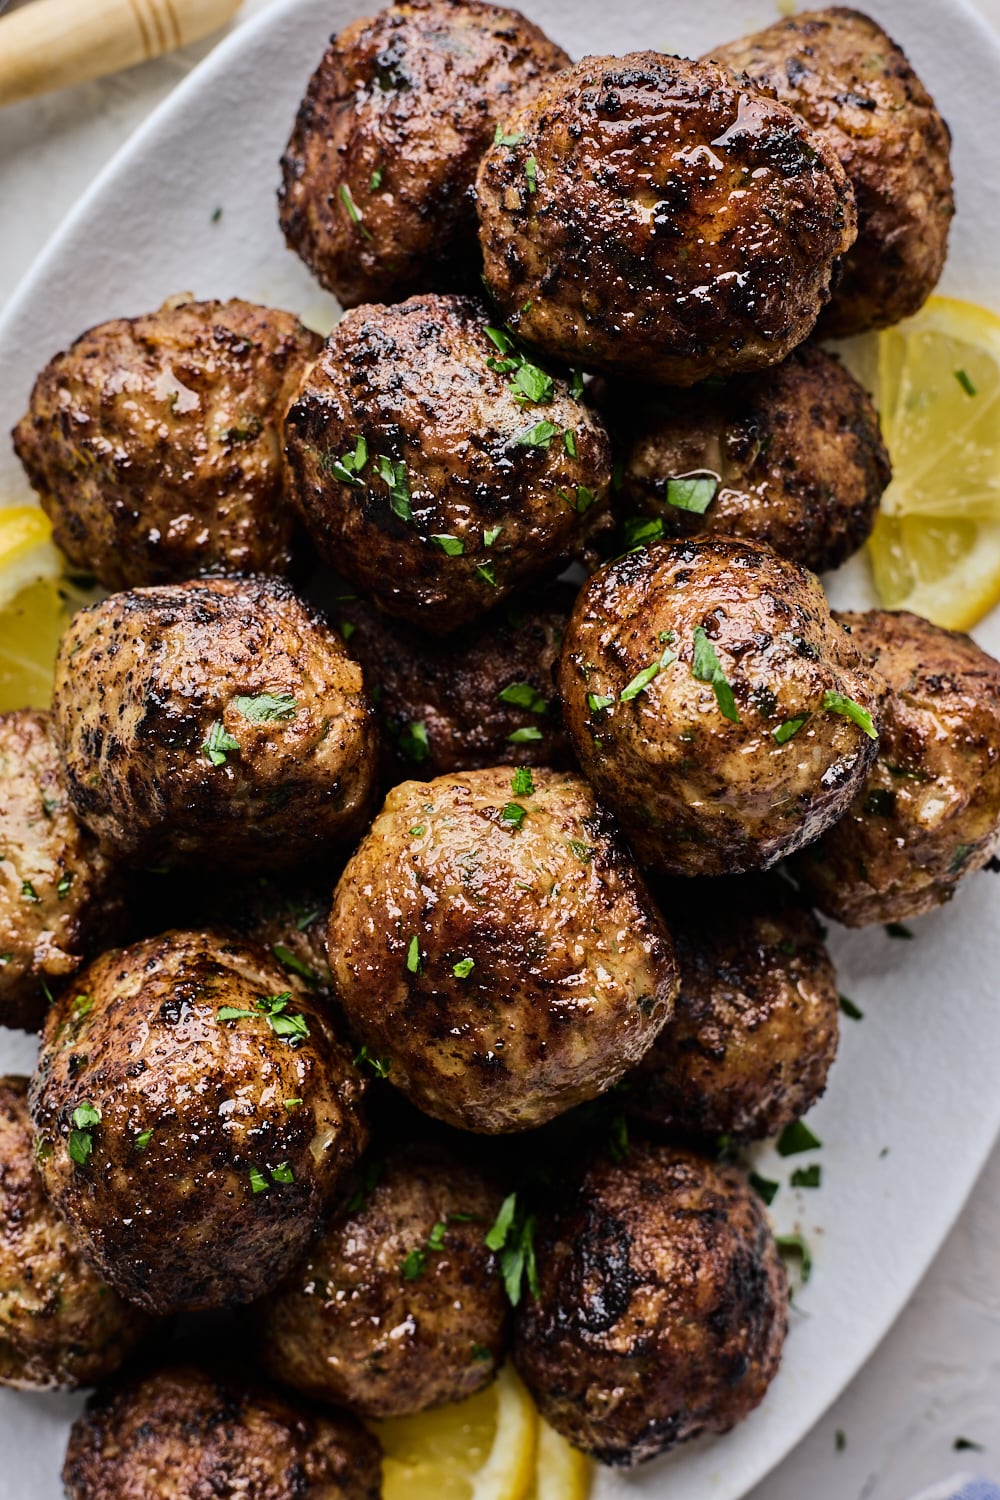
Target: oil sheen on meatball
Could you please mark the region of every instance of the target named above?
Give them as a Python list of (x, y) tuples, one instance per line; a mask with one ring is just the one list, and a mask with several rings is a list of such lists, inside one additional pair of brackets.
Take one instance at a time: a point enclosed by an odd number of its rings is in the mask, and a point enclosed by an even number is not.
[(120, 889), (107, 856), (72, 812), (48, 714), (30, 709), (0, 714), (0, 1025), (34, 1031), (41, 1027), (48, 1002), (45, 991), (57, 989), (102, 942), (117, 937), (123, 921)]
[(244, 1496), (259, 1500), (379, 1500), (381, 1482), (379, 1445), (360, 1423), (345, 1414), (320, 1411), (238, 1378), (178, 1365), (98, 1391), (72, 1429), (62, 1476), (68, 1500), (183, 1500), (233, 1500)]
[(761, 1206), (741, 1174), (675, 1148), (635, 1143), (624, 1162), (595, 1158), (539, 1218), (535, 1238), (539, 1294), (522, 1302), (515, 1324), (515, 1362), (547, 1421), (572, 1443), (605, 1463), (630, 1467), (703, 1432), (725, 1432), (759, 1404), (778, 1368), (787, 1322), (787, 1286), (784, 1270)]
[(899, 921), (920, 915), (950, 900), (963, 877), (983, 867), (1000, 844), (1000, 664), (966, 636), (942, 629), (909, 612), (876, 611), (838, 616), (856, 646), (890, 684), (878, 759), (844, 817), (797, 861), (796, 874), (821, 910), (849, 926)]
[(390, 613), (440, 635), (485, 614), (515, 588), (551, 574), (555, 565), (582, 550), (593, 533), (606, 525), (611, 453), (601, 421), (566, 384), (526, 358), (503, 329), (493, 327), (487, 305), (471, 297), (425, 295), (392, 307), (366, 306), (347, 314), (334, 331), (289, 410), (286, 426), (290, 495), (323, 558)]
[(415, 291), (440, 290), (474, 278), (476, 254), (476, 223), (471, 191), (478, 163), (504, 115), (534, 94), (542, 81), (569, 63), (567, 55), (519, 12), (472, 0), (412, 0), (354, 22), (333, 39), (310, 82), (282, 162), (280, 220), (287, 242), (345, 307), (371, 300), (397, 301)]
[(846, 810), (874, 761), (882, 686), (863, 664), (857, 649), (833, 619), (817, 578), (761, 545), (715, 537), (707, 540), (657, 544), (608, 563), (584, 585), (565, 633), (560, 673), (564, 718), (582, 766), (601, 800), (618, 815), (641, 863), (677, 875), (719, 875), (764, 868), (814, 840)]
[(376, 771), (375, 715), (363, 689), (361, 668), (347, 653), (339, 637), (302, 605), (285, 583), (275, 579), (215, 579), (121, 593), (77, 614), (62, 640), (56, 665), (53, 716), (72, 802), (82, 821), (123, 857), (138, 863), (196, 864), (265, 870), (297, 865), (357, 836), (369, 810)]
[(823, 334), (838, 337), (890, 325), (916, 312), (936, 285), (945, 261), (948, 232), (954, 212), (949, 129), (901, 49), (870, 16), (846, 7), (832, 7), (789, 17), (750, 37), (713, 49), (710, 55), (795, 111), (832, 146), (852, 182), (858, 211), (858, 240), (844, 259), (831, 302), (820, 320)]
[(325, 1402), (339, 1403), (371, 1419), (406, 1415), (474, 1394), (493, 1380), (506, 1348), (507, 1302), (496, 1258), (483, 1242), (501, 1207), (502, 1195), (477, 1169), (440, 1148), (414, 1144), (371, 1160), (362, 1173), (362, 1187), (313, 1244), (304, 1262), (264, 1308), (261, 1353), (268, 1372), (282, 1383)]
[(653, 52), (637, 52), (621, 58), (588, 58), (547, 85), (532, 105), (514, 114), (483, 160), (476, 183), (487, 287), (516, 333), (555, 357), (665, 385), (690, 385), (710, 375), (754, 370), (781, 360), (809, 334), (828, 295), (833, 267), (855, 238), (854, 195), (831, 145), (790, 110), (732, 79), (722, 69)]
[(666, 537), (725, 535), (768, 544), (780, 554), (818, 572), (838, 567), (866, 541), (892, 471), (874, 407), (865, 390), (835, 358), (812, 345), (805, 345), (780, 364), (756, 374), (705, 383), (689, 391), (658, 394), (626, 386), (608, 389), (601, 400), (612, 426), (621, 479), (616, 505), (622, 515), (656, 517)]
[(104, 1276), (129, 1300), (154, 1311), (197, 1310), (243, 1303), (263, 1294), (294, 1266), (367, 1137), (360, 1106), (364, 1083), (334, 1029), (331, 1010), (270, 955), (209, 932), (171, 932), (104, 955), (79, 975), (77, 995), (66, 994), (50, 1011), (32, 1094), (32, 1114), (44, 1187)]
[(383, 1058), (393, 1082), (424, 1112), (459, 1127), (494, 1134), (535, 1126), (609, 1088), (641, 1057), (671, 1013), (678, 979), (670, 939), (616, 828), (579, 775), (506, 766), (399, 785), (391, 793), (336, 888), (327, 944), (335, 985), (350, 1024), (373, 1056)]
[(28, 412), (14, 431), (14, 446), (54, 528), (54, 539), (72, 563), (112, 589), (177, 580), (211, 572), (288, 571), (294, 519), (283, 503), (280, 420), (307, 364), (323, 344), (292, 315), (237, 300), (224, 303), (174, 300), (153, 314), (99, 324), (51, 360), (36, 380)]

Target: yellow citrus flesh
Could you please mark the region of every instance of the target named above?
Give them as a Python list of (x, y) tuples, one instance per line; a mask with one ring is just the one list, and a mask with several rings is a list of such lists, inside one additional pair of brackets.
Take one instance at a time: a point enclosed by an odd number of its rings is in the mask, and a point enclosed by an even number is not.
[(46, 707), (50, 701), (53, 665), (59, 638), (69, 619), (69, 607), (58, 585), (62, 561), (51, 541), (51, 526), (46, 516), (35, 506), (13, 506), (0, 509), (0, 711), (23, 707)]
[(530, 1491), (530, 1500), (587, 1500), (591, 1485), (592, 1466), (589, 1460), (552, 1429), (548, 1424), (540, 1419), (538, 1429), (536, 1470), (533, 1487)]

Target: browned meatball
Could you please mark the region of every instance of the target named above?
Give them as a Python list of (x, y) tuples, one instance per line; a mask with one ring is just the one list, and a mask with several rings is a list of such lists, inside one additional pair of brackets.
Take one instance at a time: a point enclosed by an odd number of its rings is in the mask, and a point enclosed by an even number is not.
[(831, 145), (788, 109), (735, 83), (719, 68), (647, 51), (620, 58), (588, 58), (547, 85), (533, 104), (515, 114), (480, 166), (477, 189), (487, 286), (516, 333), (558, 358), (667, 385), (690, 385), (712, 374), (754, 370), (781, 360), (808, 335), (826, 298), (835, 261), (855, 239), (855, 212), (850, 185)]
[(818, 572), (839, 566), (866, 541), (892, 471), (875, 410), (865, 390), (834, 357), (807, 344), (780, 364), (757, 374), (710, 382), (688, 391), (658, 394), (625, 386), (598, 393), (615, 436), (621, 480), (617, 506), (622, 515), (657, 518), (659, 534), (669, 537), (724, 535), (768, 544), (780, 554)]
[(707, 1143), (725, 1135), (736, 1141), (768, 1137), (802, 1117), (822, 1094), (838, 1043), (839, 1000), (836, 976), (818, 921), (788, 883), (775, 877), (703, 883), (675, 883), (663, 897), (662, 906), (671, 919), (682, 981), (674, 1015), (629, 1080), (622, 1101), (627, 1112), (649, 1123)]
[(538, 1222), (535, 1238), (539, 1296), (523, 1301), (515, 1323), (515, 1361), (546, 1419), (575, 1445), (605, 1463), (626, 1466), (642, 1462), (705, 1431), (726, 1432), (760, 1403), (777, 1369), (787, 1325), (787, 1285), (782, 1263), (759, 1203), (740, 1174), (673, 1147), (633, 1144), (625, 1161), (593, 1160)]
[(111, 1377), (136, 1346), (149, 1325), (144, 1315), (123, 1303), (83, 1259), (71, 1233), (46, 1198), (34, 1163), (26, 1077), (0, 1077), (0, 1384), (37, 1389), (76, 1388)]
[(822, 316), (821, 327), (826, 336), (842, 336), (894, 323), (917, 311), (938, 282), (945, 260), (949, 227), (954, 212), (949, 129), (901, 49), (870, 16), (846, 7), (832, 7), (785, 18), (753, 36), (713, 49), (710, 57), (751, 78), (755, 86), (792, 108), (832, 146), (852, 182), (857, 204), (858, 238), (844, 260), (832, 300)]
[(391, 307), (366, 306), (347, 314), (338, 325), (289, 410), (286, 425), (289, 491), (322, 557), (389, 612), (438, 635), (484, 615), (516, 587), (549, 576), (558, 562), (583, 550), (592, 534), (606, 526), (611, 452), (600, 420), (566, 384), (526, 359), (502, 329), (492, 329), (486, 304), (470, 297), (425, 296)]
[(178, 1365), (98, 1392), (72, 1428), (62, 1477), (69, 1500), (209, 1500), (378, 1500), (381, 1486), (379, 1445), (358, 1421), (344, 1414), (315, 1411), (307, 1405), (237, 1379)]
[(519, 12), (472, 0), (410, 0), (354, 22), (335, 37), (310, 82), (282, 163), (283, 181), (279, 194), (280, 220), (288, 244), (346, 307), (370, 300), (396, 301), (416, 291), (439, 290), (473, 278), (476, 259), (476, 223), (471, 191), (478, 163), (504, 114), (534, 94), (543, 80), (569, 63), (567, 55)]
[(305, 367), (323, 344), (292, 315), (236, 300), (225, 303), (174, 299), (154, 314), (98, 325), (49, 362), (35, 383), (29, 410), (14, 431), (14, 446), (53, 526), (55, 540), (71, 561), (111, 589), (182, 579), (209, 572), (288, 571), (294, 519), (283, 503), (280, 421)]
[(817, 578), (762, 546), (720, 537), (701, 541), (661, 543), (608, 563), (583, 587), (565, 634), (559, 677), (564, 719), (582, 766), (598, 795), (622, 821), (640, 862), (677, 875), (720, 875), (767, 867), (816, 838), (843, 813), (864, 781), (875, 755), (881, 687), (846, 634), (834, 621)]
[(390, 1079), (425, 1113), (463, 1128), (495, 1134), (537, 1125), (608, 1088), (643, 1055), (672, 1011), (677, 975), (669, 936), (614, 826), (579, 775), (507, 766), (398, 785), (390, 795), (336, 888), (327, 944), (336, 989), (350, 1024), (371, 1052), (391, 1066)]
[(264, 1307), (261, 1333), (263, 1363), (274, 1378), (317, 1399), (343, 1405), (371, 1419), (405, 1415), (471, 1395), (492, 1381), (506, 1349), (507, 1302), (496, 1258), (483, 1242), (501, 1207), (502, 1195), (478, 1170), (439, 1148), (418, 1145), (392, 1150), (384, 1160), (374, 1160), (365, 1180), (376, 1179), (367, 1194), (363, 1187), (330, 1224), (285, 1286)]
[(376, 772), (376, 734), (373, 710), (363, 690), (362, 671), (335, 634), (301, 604), (285, 583), (274, 579), (217, 579), (122, 593), (76, 615), (61, 643), (55, 671), (53, 717), (72, 803), (83, 822), (123, 856), (137, 862), (203, 864), (260, 869), (294, 866), (356, 836), (368, 815)]
[(72, 812), (48, 714), (30, 709), (0, 714), (0, 1024), (34, 1031), (41, 1027), (47, 1005), (46, 987), (56, 987), (79, 967), (89, 953), (117, 935), (123, 920), (120, 886), (107, 857)]
[(988, 862), (1000, 842), (1000, 664), (966, 636), (943, 629), (907, 612), (874, 611), (837, 616), (855, 645), (890, 684), (878, 757), (843, 818), (797, 861), (796, 874), (821, 910), (850, 926), (897, 921), (922, 914), (950, 900), (962, 879)]
[(217, 1307), (250, 1301), (272, 1287), (302, 1254), (329, 1201), (366, 1141), (359, 1106), (364, 1083), (334, 1031), (332, 1011), (271, 956), (213, 933), (173, 932), (108, 953), (79, 975), (79, 997), (64, 996), (50, 1011), (32, 1094), (32, 1112), (45, 1188), (101, 1272), (128, 1299), (158, 1312)]

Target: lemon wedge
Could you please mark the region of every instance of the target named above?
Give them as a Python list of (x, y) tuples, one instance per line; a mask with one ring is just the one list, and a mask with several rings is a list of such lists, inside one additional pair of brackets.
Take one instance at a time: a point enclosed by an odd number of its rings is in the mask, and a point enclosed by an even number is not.
[(550, 1427), (547, 1423), (539, 1419), (536, 1452), (536, 1469), (533, 1487), (529, 1492), (529, 1500), (587, 1500), (591, 1488), (592, 1466), (589, 1460)]
[(70, 610), (65, 591), (58, 585), (63, 562), (51, 539), (51, 525), (42, 511), (35, 506), (13, 506), (0, 509), (0, 711), (24, 707), (47, 707), (51, 696), (53, 665), (60, 636), (68, 623)]

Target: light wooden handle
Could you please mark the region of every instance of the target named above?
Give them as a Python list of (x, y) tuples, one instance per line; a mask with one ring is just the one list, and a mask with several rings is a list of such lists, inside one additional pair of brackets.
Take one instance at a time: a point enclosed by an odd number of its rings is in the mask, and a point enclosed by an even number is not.
[(0, 105), (118, 71), (204, 37), (224, 25), (238, 8), (241, 0), (35, 0), (0, 20)]

